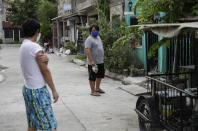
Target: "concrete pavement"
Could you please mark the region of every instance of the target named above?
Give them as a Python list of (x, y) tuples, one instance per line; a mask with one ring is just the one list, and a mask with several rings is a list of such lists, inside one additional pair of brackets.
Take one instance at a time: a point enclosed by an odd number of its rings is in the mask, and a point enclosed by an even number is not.
[[(55, 84), (60, 96), (59, 102), (53, 105), (54, 110), (58, 123), (58, 130), (61, 131), (139, 131), (137, 116), (134, 110), (137, 98), (119, 88), (124, 86), (119, 81), (115, 81), (106, 77), (101, 84), (101, 88), (105, 90), (107, 94), (105, 94), (100, 97), (94, 97), (89, 95), (90, 91), (88, 81), (88, 73), (86, 68), (70, 63), (71, 57), (61, 57), (53, 54), (49, 54), (50, 61), (49, 64)], [(25, 108), (21, 90), (23, 85), (23, 78), (20, 70), (19, 61), (18, 51), (19, 47), (15, 46), (3, 46), (3, 48), (0, 52), (0, 64), (9, 68), (4, 71), (6, 78), (0, 85), (0, 131), (25, 131), (27, 127), (26, 121)]]

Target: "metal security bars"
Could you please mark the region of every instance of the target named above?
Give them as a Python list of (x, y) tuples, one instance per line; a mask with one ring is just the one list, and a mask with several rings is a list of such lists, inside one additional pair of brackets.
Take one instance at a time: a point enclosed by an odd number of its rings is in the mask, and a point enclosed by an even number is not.
[(155, 99), (157, 110), (158, 108), (160, 124), (164, 125), (162, 126), (168, 130), (179, 131), (194, 131), (198, 130), (198, 112), (197, 107), (198, 105), (196, 105), (198, 101), (198, 89), (196, 88), (191, 87), (192, 85), (191, 83), (190, 85), (192, 73), (181, 73), (179, 74), (164, 74), (147, 76), (147, 85), (148, 93), (152, 95)]
[(185, 66), (190, 65), (195, 65), (196, 59), (197, 56), (198, 58), (197, 52), (196, 54), (198, 48), (197, 47), (195, 36), (195, 32), (188, 32), (185, 34), (180, 34), (177, 38), (173, 38), (170, 43), (170, 47), (167, 50), (167, 71), (168, 73), (172, 72), (173, 68), (173, 64), (175, 57), (175, 52), (176, 54), (177, 59), (176, 61), (177, 67)]
[(154, 56), (153, 55), (151, 59), (148, 59), (148, 53), (150, 48), (154, 43), (158, 42), (158, 35), (153, 34), (155, 33), (149, 32), (145, 32), (146, 47), (146, 51), (147, 61), (147, 72), (149, 72), (155, 68), (157, 67), (158, 63), (158, 51)]

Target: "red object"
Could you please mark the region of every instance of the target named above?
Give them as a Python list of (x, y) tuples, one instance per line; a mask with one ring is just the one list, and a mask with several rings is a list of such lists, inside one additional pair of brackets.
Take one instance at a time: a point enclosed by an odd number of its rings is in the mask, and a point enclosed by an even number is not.
[(7, 21), (2, 21), (3, 28), (19, 28), (21, 26), (17, 25), (13, 25), (11, 22)]

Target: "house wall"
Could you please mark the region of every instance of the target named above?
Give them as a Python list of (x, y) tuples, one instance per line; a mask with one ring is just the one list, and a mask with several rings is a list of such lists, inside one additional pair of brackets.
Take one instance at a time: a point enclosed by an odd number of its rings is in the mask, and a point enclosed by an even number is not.
[[(59, 43), (58, 45), (62, 44), (61, 42), (66, 40), (64, 39), (70, 39), (68, 40), (76, 43), (77, 41), (77, 32), (78, 34), (77, 28), (78, 24), (83, 24), (81, 23), (82, 21), (84, 26), (86, 24), (85, 22), (88, 17), (94, 15), (98, 13), (95, 11), (95, 7), (97, 0), (58, 0), (58, 15), (59, 17), (57, 19), (58, 24), (57, 27), (58, 43)], [(64, 10), (64, 4), (68, 5), (69, 4), (72, 6), (71, 10)], [(68, 33), (68, 36), (66, 36), (66, 32), (70, 32)], [(63, 25), (60, 23), (64, 23)]]
[(89, 8), (90, 7), (96, 5), (97, 1), (98, 0), (76, 0), (76, 10), (78, 11)]
[[(165, 46), (161, 46), (163, 47), (159, 48), (158, 53), (158, 70), (163, 73), (167, 72), (166, 71), (167, 55), (167, 50)], [(139, 16), (138, 15), (138, 10), (136, 15), (134, 13), (134, 9), (135, 3), (138, 1), (136, 0), (125, 0), (125, 18), (126, 24), (130, 25), (130, 20), (131, 16)], [(144, 69), (147, 70), (147, 62), (146, 45), (146, 41), (145, 41), (146, 39), (144, 34), (142, 37), (142, 46), (136, 49), (135, 51), (137, 52), (137, 56), (144, 65)], [(132, 1), (133, 5), (132, 3), (132, 11), (130, 11), (129, 6), (129, 2)], [(165, 15), (164, 13), (160, 12), (160, 15), (161, 17)], [(164, 39), (161, 37), (159, 37), (159, 40)]]
[(112, 1), (112, 3), (110, 5), (110, 20), (112, 23), (112, 19), (114, 15), (119, 15), (121, 20), (123, 17), (123, 12), (124, 14), (123, 9), (123, 5), (122, 0), (115, 0), (117, 1)]
[[(58, 16), (61, 16), (66, 15), (71, 13), (73, 8), (70, 9), (72, 10), (69, 10), (68, 6), (71, 5), (72, 6), (71, 3), (72, 5), (72, 0), (58, 0)], [(67, 6), (67, 8), (64, 8), (64, 6)], [(73, 1), (74, 1), (75, 0), (73, 0)]]
[[(125, 20), (126, 24), (130, 25), (130, 19), (132, 16), (136, 16), (139, 14), (135, 15), (134, 12), (134, 8), (135, 4), (137, 1), (138, 0), (125, 0), (125, 10), (124, 14), (125, 16)], [(145, 35), (143, 35), (142, 38), (142, 46), (139, 46), (139, 47), (135, 49), (136, 55), (137, 56), (144, 66), (145, 71), (147, 69), (146, 56), (146, 48)], [(132, 11), (130, 11), (129, 4), (130, 1), (133, 3), (132, 6)]]

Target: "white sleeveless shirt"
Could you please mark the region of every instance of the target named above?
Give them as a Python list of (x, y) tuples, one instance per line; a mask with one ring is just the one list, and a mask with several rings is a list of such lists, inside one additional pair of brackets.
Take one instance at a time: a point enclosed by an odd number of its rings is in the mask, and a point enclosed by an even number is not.
[(41, 72), (36, 60), (36, 58), (35, 58), (37, 53), (42, 50), (41, 46), (38, 44), (29, 40), (25, 39), (22, 44), (20, 48), (20, 63), (24, 79), (25, 83), (25, 86), (30, 89), (36, 89), (44, 87), (46, 84), (46, 83)]

